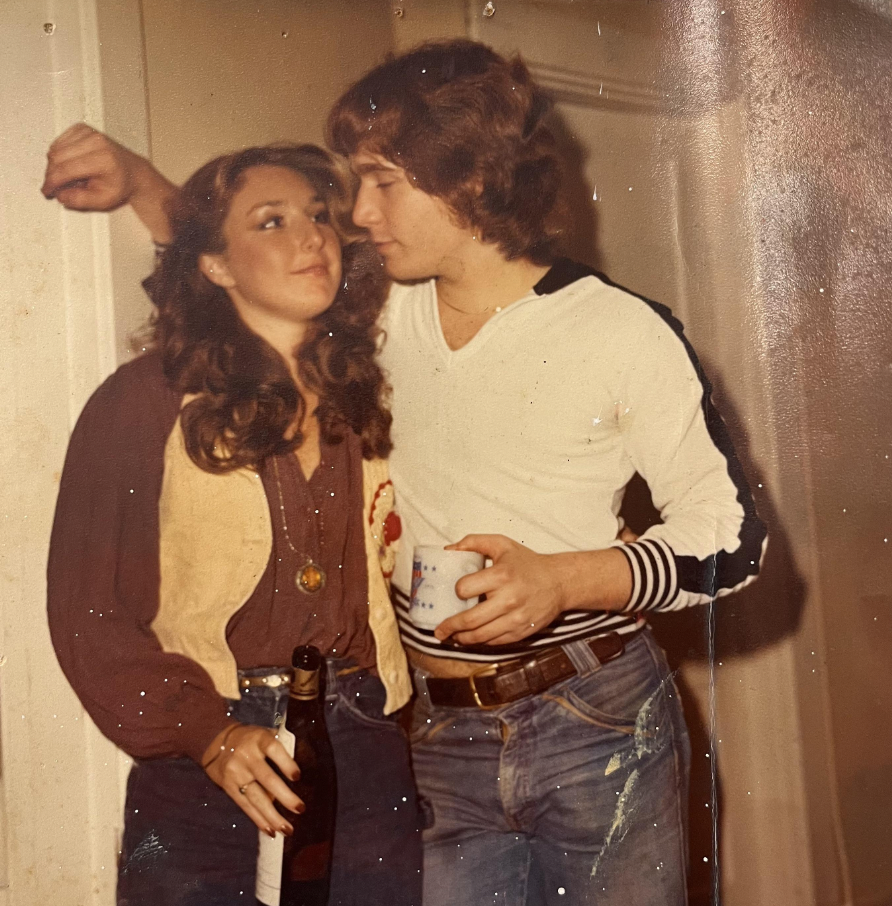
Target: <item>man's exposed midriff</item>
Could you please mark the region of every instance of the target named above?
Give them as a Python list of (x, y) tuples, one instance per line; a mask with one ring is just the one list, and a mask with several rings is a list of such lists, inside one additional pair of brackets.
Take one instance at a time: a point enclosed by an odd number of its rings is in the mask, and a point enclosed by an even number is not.
[(462, 678), (485, 670), (489, 665), (452, 658), (440, 658), (407, 648), (407, 654), (409, 662), (412, 666), (432, 676), (440, 678)]

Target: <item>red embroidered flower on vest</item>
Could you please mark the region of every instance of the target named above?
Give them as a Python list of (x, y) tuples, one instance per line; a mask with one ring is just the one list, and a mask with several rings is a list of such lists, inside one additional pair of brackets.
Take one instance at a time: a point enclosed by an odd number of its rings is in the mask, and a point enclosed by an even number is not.
[(394, 510), (393, 483), (389, 480), (379, 485), (375, 492), (369, 515), (369, 523), (372, 534), (377, 544), (379, 558), (383, 574), (387, 579), (391, 578), (395, 565), (396, 553), (394, 545), (401, 535), (402, 528), (398, 514)]

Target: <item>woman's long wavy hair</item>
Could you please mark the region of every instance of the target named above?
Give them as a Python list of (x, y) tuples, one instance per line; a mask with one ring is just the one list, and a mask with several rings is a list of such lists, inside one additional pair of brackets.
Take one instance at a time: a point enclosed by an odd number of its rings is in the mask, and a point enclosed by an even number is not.
[(375, 360), (379, 334), (376, 321), (386, 295), (387, 281), (373, 246), (350, 230), (351, 195), (341, 171), (330, 154), (313, 145), (277, 145), (251, 148), (217, 158), (200, 168), (185, 184), (170, 215), (173, 240), (164, 251), (149, 288), (157, 309), (151, 324), (153, 346), (160, 351), (166, 378), (183, 394), (198, 394), (182, 409), (182, 425), (189, 457), (202, 469), (216, 473), (260, 465), (267, 457), (291, 452), (304, 442), (301, 432), (289, 432), (306, 417), (306, 403), (281, 355), (243, 323), (224, 289), (211, 283), (198, 268), (201, 254), (225, 252), (223, 225), (234, 197), (242, 185), (246, 171), (257, 166), (286, 167), (304, 178), (326, 202), (343, 247), (343, 280), (332, 306), (315, 319), (295, 354), (301, 383), (319, 396), (317, 414), (322, 438), (331, 443), (343, 440), (345, 426), (359, 434), (365, 459), (390, 453), (390, 414), (385, 404), (389, 389)]

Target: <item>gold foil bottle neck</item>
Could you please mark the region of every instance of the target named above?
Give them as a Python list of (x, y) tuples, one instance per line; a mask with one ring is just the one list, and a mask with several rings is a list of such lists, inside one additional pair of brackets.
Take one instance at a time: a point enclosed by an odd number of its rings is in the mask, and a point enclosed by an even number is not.
[(305, 701), (313, 700), (317, 698), (319, 693), (319, 670), (306, 670), (299, 668), (295, 668), (290, 697)]

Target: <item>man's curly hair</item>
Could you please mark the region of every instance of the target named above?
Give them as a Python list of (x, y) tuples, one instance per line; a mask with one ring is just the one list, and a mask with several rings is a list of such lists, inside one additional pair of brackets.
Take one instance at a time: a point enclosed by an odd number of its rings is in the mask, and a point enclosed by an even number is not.
[(347, 156), (362, 152), (376, 153), (406, 170), (420, 189), (445, 201), (463, 227), (474, 228), (481, 240), (496, 243), (507, 258), (527, 258), (538, 264), (549, 264), (553, 260), (565, 217), (560, 192), (562, 174), (553, 134), (543, 120), (551, 104), (534, 82), (521, 58), (506, 60), (484, 45), (467, 40), (427, 43), (404, 55), (387, 60), (350, 87), (334, 105), (327, 123), (327, 142), (334, 152)]

